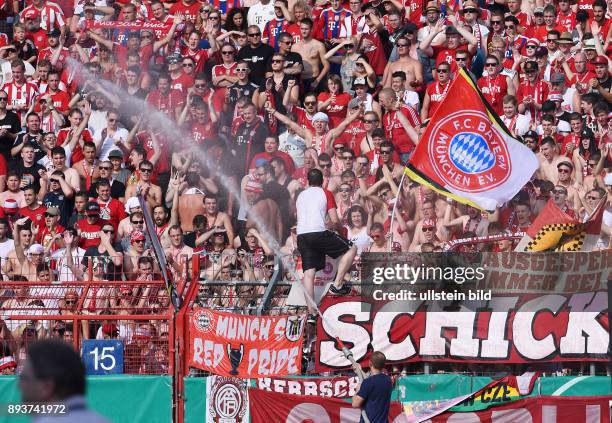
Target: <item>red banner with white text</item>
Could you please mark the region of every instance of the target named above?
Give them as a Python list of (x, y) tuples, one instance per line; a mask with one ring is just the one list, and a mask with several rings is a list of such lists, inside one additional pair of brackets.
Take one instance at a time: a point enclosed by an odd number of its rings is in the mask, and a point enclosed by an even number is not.
[(610, 422), (610, 409), (609, 402), (611, 398), (602, 396), (594, 397), (549, 397), (532, 397), (513, 402), (509, 404), (475, 412), (456, 413), (448, 412), (434, 417), (427, 422), (436, 423), (503, 423), (511, 422), (530, 423), (597, 423)]
[(190, 318), (189, 353), (189, 365), (218, 375), (245, 378), (252, 378), (293, 375), (300, 374), (301, 365), (304, 319), (297, 316), (250, 316), (214, 311), (209, 309), (195, 308)]
[(279, 393), (285, 393), (295, 395), (318, 396), (340, 398), (351, 398), (357, 391), (359, 380), (357, 376), (339, 376), (331, 378), (260, 378), (255, 380), (256, 387), (263, 390)]
[(376, 301), (366, 302), (359, 297), (324, 298), (320, 307), (324, 318), (319, 320), (317, 330), (317, 372), (349, 368), (351, 363), (344, 357), (336, 337), (350, 348), (357, 362), (366, 364), (372, 351), (384, 352), (388, 363), (427, 361), (498, 363), (523, 363), (565, 361), (608, 361), (609, 329), (607, 291), (582, 293), (539, 295), (532, 294), (496, 296), (496, 300), (512, 304), (506, 311), (492, 311), (485, 307), (473, 311), (449, 312), (418, 309), (414, 311), (391, 307), (393, 302)]
[(166, 35), (171, 30), (172, 24), (139, 21), (135, 22), (119, 21), (111, 21), (95, 20), (97, 21), (88, 22), (88, 28), (92, 28), (97, 29), (97, 28), (110, 29), (122, 29), (136, 31), (142, 30), (144, 29), (153, 31), (157, 39), (159, 39)]
[[(349, 402), (340, 399), (314, 396), (303, 396), (278, 393), (255, 389), (249, 389), (249, 410), (252, 423), (288, 422), (293, 423), (358, 423), (360, 418), (360, 410), (353, 408)], [(402, 413), (402, 408), (400, 402), (391, 402), (389, 423), (402, 423), (406, 421)]]

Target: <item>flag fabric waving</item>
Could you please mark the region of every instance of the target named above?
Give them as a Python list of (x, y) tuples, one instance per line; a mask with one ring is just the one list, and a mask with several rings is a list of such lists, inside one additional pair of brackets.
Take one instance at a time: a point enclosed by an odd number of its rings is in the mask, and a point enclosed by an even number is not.
[(534, 153), (513, 137), (485, 99), (469, 76), (461, 69), (452, 83), (445, 101), (436, 111), (406, 167), (405, 171), (410, 178), (462, 203), (469, 204), (484, 210), (492, 210), (510, 200), (529, 180), (540, 164)]
[(592, 251), (599, 239), (605, 206), (605, 201), (602, 201), (585, 222), (582, 223), (566, 214), (550, 199), (534, 221), (527, 230), (525, 235), (516, 247), (514, 251)]

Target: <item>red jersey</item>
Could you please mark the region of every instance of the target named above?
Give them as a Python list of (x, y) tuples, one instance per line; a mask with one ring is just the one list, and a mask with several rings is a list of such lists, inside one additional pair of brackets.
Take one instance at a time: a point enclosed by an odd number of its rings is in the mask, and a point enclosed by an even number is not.
[(403, 126), (397, 117), (397, 113), (400, 112), (405, 116), (412, 127), (417, 128), (421, 123), (418, 115), (415, 109), (409, 105), (401, 104), (399, 111), (386, 112), (383, 117), (383, 125), (388, 140), (392, 142), (397, 152), (401, 154), (411, 152), (415, 146), (413, 142), (406, 132)]
[[(117, 58), (117, 61), (121, 68), (126, 69), (127, 67), (127, 57), (129, 52), (127, 47), (119, 43), (113, 43), (113, 52)], [(138, 50), (140, 58), (140, 65), (142, 70), (144, 71), (148, 70), (149, 63), (150, 59), (153, 55), (153, 44), (148, 44)]]
[(370, 32), (364, 32), (361, 39), (366, 39), (372, 43), (372, 46), (363, 51), (368, 59), (368, 62), (374, 70), (377, 76), (381, 77), (384, 73), (384, 71), (388, 61), (379, 35), (376, 30), (370, 30)]
[(33, 210), (27, 207), (23, 207), (19, 209), (20, 216), (24, 217), (28, 217), (35, 225), (39, 227), (44, 226), (45, 222), (44, 218), (44, 214), (46, 211), (46, 207), (41, 205)]
[(343, 133), (340, 138), (355, 154), (355, 156), (359, 156), (361, 153), (360, 146), (361, 142), (365, 136), (366, 132), (364, 125), (362, 120), (355, 120), (349, 124)]
[(28, 32), (26, 33), (26, 37), (30, 39), (34, 44), (37, 50), (41, 50), (47, 47), (47, 32), (42, 29), (37, 30), (39, 31), (33, 32)]
[(125, 206), (118, 199), (111, 198), (107, 201), (103, 201), (98, 198), (97, 201), (100, 206), (101, 214), (100, 212), (100, 217), (105, 220), (111, 222), (116, 231), (120, 221), (126, 217), (127, 217), (127, 213), (125, 211)]
[(428, 117), (432, 117), (439, 106), (445, 98), (447, 94), (450, 87), (450, 80), (445, 84), (440, 84), (440, 82), (434, 82), (427, 85), (426, 91), (428, 95), (429, 93), (430, 102), (428, 114)]
[(183, 95), (180, 91), (171, 89), (168, 93), (163, 94), (158, 90), (151, 91), (147, 97), (147, 103), (166, 114), (171, 119), (175, 120), (175, 108), (182, 108), (184, 104)]
[(288, 24), (286, 31), (287, 32), (292, 35), (294, 44), (300, 42), (298, 41), (302, 41), (302, 38), (299, 23), (294, 23), (289, 25)]
[(557, 15), (556, 24), (564, 28), (563, 31), (572, 32), (576, 24), (576, 15), (571, 9), (566, 13), (559, 10)]
[[(85, 128), (82, 133), (79, 141), (72, 152), (70, 163), (72, 165), (84, 159), (84, 157), (81, 145), (86, 141), (94, 141), (89, 129)], [(59, 130), (57, 136), (57, 145), (61, 146), (69, 143), (71, 134), (73, 129), (69, 127), (70, 128), (64, 128)]]
[(202, 7), (202, 3), (198, 1), (193, 2), (191, 5), (187, 5), (182, 1), (178, 1), (171, 6), (169, 10), (170, 15), (180, 14), (184, 16), (186, 21), (190, 21), (191, 23), (195, 24), (198, 16), (200, 7)]
[[(329, 117), (329, 127), (333, 128), (339, 125), (346, 117), (348, 104), (352, 97), (347, 93), (343, 93), (335, 95), (335, 101), (331, 103), (329, 108), (324, 111)], [(331, 96), (331, 94), (327, 92), (323, 92), (319, 94), (318, 99), (319, 102), (324, 102), (328, 100)]]
[(314, 129), (312, 121), (313, 115), (309, 115), (304, 108), (295, 107), (292, 111), (296, 117), (296, 121), (300, 126), (309, 130), (314, 133)]
[(90, 247), (97, 247), (100, 243), (100, 237), (99, 233), (103, 225), (107, 224), (108, 222), (101, 218), (97, 218), (93, 224), (88, 223), (87, 218), (76, 221), (75, 227), (79, 230), (80, 236), (79, 243), (79, 247), (86, 249)]
[(449, 49), (442, 46), (432, 46), (436, 63), (436, 68), (440, 63), (445, 62), (451, 65), (451, 70), (453, 73), (457, 71), (457, 66), (455, 61), (455, 57), (457, 49)]
[[(58, 110), (61, 113), (65, 112), (69, 110), (69, 104), (71, 99), (65, 91), (59, 91), (53, 94), (50, 94), (53, 104), (54, 108)], [(41, 109), (39, 104), (37, 104), (34, 109), (35, 112), (39, 113)]]
[(181, 92), (184, 98), (186, 98), (188, 89), (192, 87), (194, 83), (194, 78), (192, 75), (182, 72), (180, 76), (176, 79), (172, 79), (171, 84), (171, 89)]
[[(53, 234), (48, 227), (44, 223), (40, 227), (39, 231), (36, 237), (36, 242), (46, 247), (46, 246), (52, 242), (54, 234), (60, 234), (64, 232), (66, 228), (56, 223)], [(57, 251), (60, 247), (56, 239), (51, 246), (50, 251), (51, 252)]]
[(267, 43), (277, 51), (278, 51), (278, 35), (282, 32), (286, 32), (289, 25), (288, 21), (284, 19), (275, 17), (266, 23), (264, 27), (262, 37), (267, 39)]
[(237, 62), (233, 62), (233, 63), (229, 65), (229, 66), (225, 64), (221, 64), (213, 66), (212, 70), (212, 74), (216, 76), (216, 77), (225, 76), (237, 76), (236, 72)]
[(217, 130), (217, 128), (215, 124), (209, 121), (209, 122), (205, 124), (196, 122), (191, 123), (190, 128), (192, 140), (198, 145), (202, 145), (205, 140), (209, 140), (215, 137)]
[[(160, 134), (155, 134), (161, 153), (159, 159), (154, 168), (154, 173), (157, 174), (169, 172), (170, 168), (171, 157), (165, 138)], [(144, 131), (137, 134), (137, 138), (147, 153), (147, 160), (151, 159), (155, 152), (152, 140), (148, 132)], [(155, 182), (154, 178), (152, 174), (152, 181)]]
[(36, 8), (33, 4), (27, 6), (20, 12), (21, 20), (24, 21), (24, 16), (28, 11), (33, 10), (40, 15), (41, 22), (40, 25), (41, 29), (48, 32), (55, 28), (60, 29), (66, 25), (61, 8), (54, 2), (46, 1), (41, 9)]
[(577, 3), (577, 7), (579, 11), (582, 10), (586, 11), (589, 15), (589, 19), (593, 19), (593, 0), (578, 0)]
[(182, 49), (182, 56), (191, 58), (195, 63), (194, 74), (200, 73), (204, 68), (205, 63), (210, 57), (208, 50), (202, 49), (195, 51), (197, 52), (192, 52), (187, 48)]
[[(62, 47), (59, 57), (54, 68), (57, 70), (62, 70), (65, 66), (68, 58), (70, 54), (69, 49), (65, 47)], [(50, 47), (47, 47), (41, 50), (40, 49), (37, 60), (39, 62), (44, 59), (50, 60), (54, 54), (54, 50)]]
[[(38, 89), (35, 83), (25, 82), (20, 85), (13, 81), (4, 84), (1, 90), (8, 94), (8, 104), (14, 107), (17, 106), (30, 106), (35, 98), (38, 94)], [(21, 116), (21, 112), (16, 112), (20, 118)]]
[(525, 29), (530, 27), (531, 25), (531, 21), (529, 15), (524, 12), (521, 11), (516, 14), (511, 14), (513, 13), (506, 14), (513, 16), (517, 18), (519, 22), (519, 28), (520, 32), (524, 31)]
[[(545, 82), (539, 79), (534, 85), (530, 85), (527, 81), (520, 83), (517, 93), (517, 97), (518, 103), (521, 103), (525, 97), (530, 96), (532, 97), (534, 101), (541, 105), (548, 97), (549, 93), (549, 85)], [(539, 115), (533, 106), (531, 106), (526, 109), (525, 114), (529, 116), (533, 120), (539, 120)]]
[(507, 95), (508, 89), (506, 76), (499, 74), (496, 77), (484, 76), (478, 80), (478, 85), (483, 95), (499, 116), (503, 115), (503, 98)]

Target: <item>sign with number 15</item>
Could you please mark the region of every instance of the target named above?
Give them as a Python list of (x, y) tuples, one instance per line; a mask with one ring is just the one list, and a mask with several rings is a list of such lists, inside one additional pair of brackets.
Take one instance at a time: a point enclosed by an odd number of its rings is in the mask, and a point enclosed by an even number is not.
[(117, 340), (84, 340), (82, 344), (82, 357), (85, 367), (87, 375), (98, 375), (119, 374), (123, 374), (124, 358), (124, 346), (123, 341)]

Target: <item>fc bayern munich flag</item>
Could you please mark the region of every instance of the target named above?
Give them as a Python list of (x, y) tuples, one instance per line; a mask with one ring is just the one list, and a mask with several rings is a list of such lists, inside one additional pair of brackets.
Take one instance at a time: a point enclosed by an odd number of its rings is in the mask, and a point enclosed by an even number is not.
[(440, 105), (431, 120), (406, 168), (406, 173), (410, 178), (460, 202), (472, 205), (485, 210), (492, 210), (510, 200), (529, 180), (539, 165), (534, 153), (513, 137), (484, 98), (470, 77), (461, 69), (452, 83), (444, 102)]

